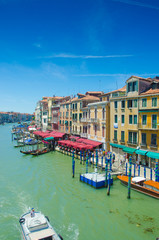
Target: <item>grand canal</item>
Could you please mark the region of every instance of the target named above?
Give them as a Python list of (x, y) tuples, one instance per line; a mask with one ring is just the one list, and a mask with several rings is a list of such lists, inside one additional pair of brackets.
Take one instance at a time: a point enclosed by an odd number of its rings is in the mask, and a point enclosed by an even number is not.
[[(136, 240), (153, 240), (159, 237), (159, 201), (136, 192), (132, 191), (130, 200), (127, 199), (127, 188), (121, 185), (117, 179), (114, 184), (111, 188), (110, 196), (107, 196), (106, 189), (96, 190), (80, 182), (79, 181), (79, 173), (85, 172), (85, 165), (80, 165), (79, 161), (76, 161), (75, 179), (72, 179), (71, 170), (72, 161), (70, 157), (64, 155), (58, 152), (53, 152), (36, 157), (30, 156), (25, 156), (20, 153), (18, 148), (14, 148), (11, 139), (11, 129), (12, 125), (9, 124), (4, 126), (0, 126), (0, 143), (1, 149), (0, 154), (0, 240), (16, 240), (21, 239), (21, 234), (18, 220), (20, 216), (31, 207), (41, 211), (50, 218), (50, 222), (65, 240), (84, 240), (107, 239), (111, 240), (118, 239), (127, 240), (125, 239)], [(90, 167), (90, 171), (94, 169)]]

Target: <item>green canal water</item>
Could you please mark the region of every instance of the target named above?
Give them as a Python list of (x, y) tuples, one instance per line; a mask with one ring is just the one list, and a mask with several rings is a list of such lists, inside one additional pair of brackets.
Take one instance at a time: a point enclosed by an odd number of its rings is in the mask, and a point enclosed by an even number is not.
[[(114, 240), (118, 239), (125, 240), (129, 239), (132, 240), (153, 240), (159, 237), (159, 201), (134, 191), (131, 192), (131, 199), (127, 200), (127, 188), (121, 185), (119, 181), (115, 179), (114, 184), (111, 188), (110, 196), (107, 196), (106, 189), (95, 190), (89, 186), (84, 184), (79, 181), (79, 174), (85, 171), (85, 165), (80, 165), (79, 161), (76, 161), (75, 179), (72, 179), (71, 169), (72, 163), (71, 158), (58, 152), (53, 152), (36, 157), (32, 156), (25, 156), (20, 153), (18, 148), (14, 148), (11, 139), (11, 129), (12, 125), (10, 124), (4, 126), (0, 126), (0, 240), (16, 240), (21, 239), (21, 235), (19, 223), (19, 217), (31, 207), (33, 207), (37, 210), (42, 211), (45, 215), (49, 216), (51, 224), (55, 227), (56, 231), (62, 235), (65, 240), (88, 240), (105, 239)], [(90, 166), (89, 171), (94, 170)]]

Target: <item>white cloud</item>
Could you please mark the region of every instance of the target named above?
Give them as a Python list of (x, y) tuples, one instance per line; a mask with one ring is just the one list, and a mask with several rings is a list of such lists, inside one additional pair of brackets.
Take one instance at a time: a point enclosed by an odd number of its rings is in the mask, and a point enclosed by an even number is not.
[(142, 3), (137, 1), (127, 0), (112, 0), (112, 1), (124, 3), (137, 6), (149, 8), (159, 10), (159, 7), (157, 6), (152, 5), (144, 3)]
[(123, 54), (119, 55), (78, 55), (68, 54), (62, 53), (60, 54), (55, 54), (48, 56), (41, 57), (39, 58), (44, 58), (48, 59), (51, 58), (69, 58), (76, 59), (74, 58), (79, 59), (95, 59), (110, 58), (120, 58), (133, 57), (133, 55), (129, 54), (121, 55)]
[(41, 44), (39, 43), (34, 43), (33, 45), (38, 48), (42, 48)]

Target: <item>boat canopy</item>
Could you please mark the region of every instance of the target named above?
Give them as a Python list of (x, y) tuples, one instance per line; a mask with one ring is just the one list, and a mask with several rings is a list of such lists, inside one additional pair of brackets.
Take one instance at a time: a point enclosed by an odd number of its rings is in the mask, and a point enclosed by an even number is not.
[(141, 182), (147, 180), (143, 177), (134, 177), (133, 179), (132, 177), (132, 182), (136, 183)]
[(30, 233), (29, 236), (31, 240), (45, 239), (45, 238), (53, 236), (55, 233), (53, 230), (54, 229), (46, 229), (36, 232)]

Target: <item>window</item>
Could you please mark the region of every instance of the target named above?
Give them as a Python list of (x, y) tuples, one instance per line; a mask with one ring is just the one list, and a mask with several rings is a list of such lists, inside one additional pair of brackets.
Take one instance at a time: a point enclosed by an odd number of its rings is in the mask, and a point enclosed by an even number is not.
[(129, 115), (129, 124), (132, 124), (132, 115)]
[(103, 125), (102, 130), (102, 137), (105, 137), (105, 127)]
[(128, 100), (127, 102), (127, 106), (128, 108), (132, 108), (132, 100)]
[(142, 99), (142, 107), (147, 107), (147, 99)]
[(137, 115), (134, 115), (134, 124), (137, 124)]
[(157, 128), (157, 115), (152, 115), (152, 128)]
[(80, 108), (82, 108), (82, 102), (80, 102)]
[(129, 91), (127, 92), (138, 91), (138, 88), (137, 81), (133, 81), (135, 82), (129, 82), (127, 86), (128, 90)]
[(121, 142), (125, 142), (125, 132), (123, 131), (121, 131)]
[(114, 140), (117, 141), (117, 130), (114, 130)]
[(142, 125), (147, 125), (147, 115), (142, 115)]
[(44, 119), (44, 123), (46, 123), (46, 119)]
[(142, 145), (146, 145), (146, 133), (142, 133), (141, 135)]
[(95, 109), (95, 119), (97, 119), (97, 109)]
[(64, 111), (63, 113), (63, 119), (64, 117)]
[(82, 117), (82, 113), (80, 113), (79, 116), (79, 121)]
[(94, 127), (95, 133), (95, 137), (97, 134), (97, 125), (95, 125)]
[(132, 82), (128, 83), (128, 92), (131, 92), (132, 90)]
[(133, 102), (133, 107), (136, 108), (137, 108), (137, 99), (134, 99)]
[(90, 125), (88, 125), (88, 134), (90, 134)]
[(89, 118), (90, 120), (90, 108), (88, 112)]
[(121, 103), (121, 108), (125, 108), (125, 100), (122, 100)]
[(125, 122), (125, 115), (121, 115), (121, 123), (124, 124)]
[(137, 81), (135, 81), (132, 83), (133, 87), (132, 85), (133, 91), (137, 91)]
[(75, 107), (73, 103), (73, 105), (73, 110)]
[(102, 119), (105, 120), (105, 109), (103, 107), (102, 112)]
[(152, 98), (152, 107), (157, 107), (157, 98)]
[(128, 142), (133, 144), (137, 144), (137, 132), (129, 132), (129, 141)]
[(117, 105), (119, 105), (117, 103), (119, 102), (115, 101), (114, 102), (114, 108), (117, 109)]
[(75, 103), (75, 108), (77, 111), (77, 103)]
[(115, 115), (114, 118), (114, 123), (118, 123), (117, 115)]
[(151, 134), (151, 145), (156, 146), (157, 144), (157, 134)]

